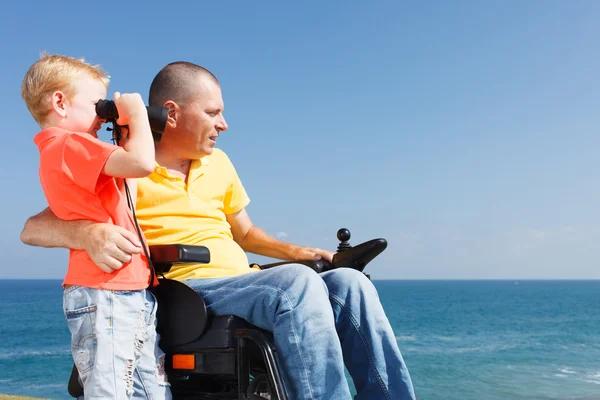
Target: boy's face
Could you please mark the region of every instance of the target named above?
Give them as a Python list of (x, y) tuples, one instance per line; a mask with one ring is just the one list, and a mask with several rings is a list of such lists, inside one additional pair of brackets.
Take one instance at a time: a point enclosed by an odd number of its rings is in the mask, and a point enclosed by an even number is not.
[(95, 109), (96, 103), (101, 99), (105, 99), (107, 94), (107, 90), (102, 81), (86, 74), (74, 80), (73, 85), (75, 95), (65, 101), (64, 105), (65, 117), (62, 122), (63, 128), (71, 131), (88, 133), (97, 138), (97, 132), (105, 121), (97, 116)]

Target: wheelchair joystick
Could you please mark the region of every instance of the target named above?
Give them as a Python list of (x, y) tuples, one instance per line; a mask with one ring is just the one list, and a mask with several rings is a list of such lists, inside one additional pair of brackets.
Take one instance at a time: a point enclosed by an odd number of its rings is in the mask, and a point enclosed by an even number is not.
[(351, 234), (349, 230), (345, 228), (340, 228), (337, 233), (337, 237), (340, 242), (340, 243), (337, 248), (337, 252), (339, 253), (339, 252), (348, 250), (353, 247), (348, 242), (351, 236)]

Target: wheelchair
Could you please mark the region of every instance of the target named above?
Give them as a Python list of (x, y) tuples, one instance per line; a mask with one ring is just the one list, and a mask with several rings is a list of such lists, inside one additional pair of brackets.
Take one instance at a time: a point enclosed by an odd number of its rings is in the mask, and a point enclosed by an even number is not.
[[(210, 250), (203, 246), (169, 244), (150, 246), (150, 253), (160, 284), (151, 290), (158, 299), (157, 330), (160, 335), (159, 345), (165, 353), (165, 368), (174, 400), (288, 400), (279, 367), (272, 333), (255, 326), (243, 319), (232, 315), (217, 316), (208, 314), (206, 304), (194, 290), (180, 282), (159, 277), (175, 265), (189, 263), (210, 263)], [(370, 279), (369, 275), (363, 272), (366, 265), (387, 248), (387, 241), (381, 238), (371, 240), (355, 246), (349, 245), (350, 233), (348, 229), (342, 228), (337, 233), (339, 245), (331, 263), (323, 260), (313, 261), (285, 261), (259, 266), (260, 270), (298, 262), (320, 273), (339, 268), (351, 268), (361, 271)], [(74, 365), (68, 385), (69, 394), (76, 398), (84, 394), (79, 380), (77, 370)]]

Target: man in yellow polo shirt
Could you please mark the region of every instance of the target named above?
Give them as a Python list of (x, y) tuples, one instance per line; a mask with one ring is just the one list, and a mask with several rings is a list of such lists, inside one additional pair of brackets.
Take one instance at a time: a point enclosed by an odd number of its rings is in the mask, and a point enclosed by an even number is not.
[(190, 163), (187, 180), (159, 165), (148, 179), (138, 180), (138, 194), (136, 208), (136, 213), (139, 224), (150, 245), (176, 243), (193, 245), (201, 243), (209, 248), (211, 253), (211, 260), (210, 264), (173, 266), (165, 276), (170, 279), (184, 280), (195, 278), (207, 278), (238, 275), (250, 272), (247, 255), (233, 239), (230, 225), (227, 221), (227, 216), (240, 212), (248, 205), (249, 199), (227, 155), (219, 149), (214, 149), (211, 154)]
[[(253, 224), (245, 209), (249, 199), (232, 164), (225, 153), (215, 148), (216, 140), (228, 128), (223, 113), (224, 106), (220, 86), (214, 75), (198, 65), (186, 62), (175, 62), (164, 67), (151, 83), (149, 105), (160, 105), (169, 108), (169, 118), (161, 141), (156, 143), (156, 169), (150, 176), (138, 181), (137, 216), (149, 244), (174, 243), (205, 245), (211, 250), (211, 264), (175, 267), (169, 278), (181, 280), (196, 290), (204, 299), (210, 312), (219, 315), (234, 314), (260, 327), (273, 331), (288, 395), (291, 399), (351, 399), (345, 379), (344, 361), (352, 377), (360, 399), (415, 399), (413, 386), (390, 325), (371, 282), (356, 270), (344, 268), (319, 274), (297, 263), (264, 270), (249, 269), (245, 251), (287, 260), (331, 258), (333, 253), (278, 241)], [(86, 250), (97, 265), (117, 269), (134, 253), (140, 251), (135, 237), (113, 226), (82, 221), (61, 221), (46, 210), (26, 223), (21, 238), (27, 244), (49, 247), (67, 247)]]

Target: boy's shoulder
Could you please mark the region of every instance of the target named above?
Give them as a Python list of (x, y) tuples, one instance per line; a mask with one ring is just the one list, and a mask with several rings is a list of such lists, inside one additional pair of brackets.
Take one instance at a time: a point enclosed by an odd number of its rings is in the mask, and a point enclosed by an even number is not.
[(61, 128), (52, 127), (44, 129), (34, 137), (34, 142), (38, 148), (41, 159), (40, 168), (45, 169), (66, 168), (70, 170), (77, 169), (88, 170), (91, 168), (97, 171), (101, 171), (108, 158), (119, 146), (110, 143), (104, 142), (88, 133), (71, 131)]
[(84, 141), (98, 141), (100, 140), (86, 133), (76, 132), (67, 130), (63, 128), (57, 127), (50, 127), (44, 129), (37, 133), (34, 137), (34, 143), (38, 146), (50, 139), (61, 138), (65, 140), (71, 137), (81, 138)]

